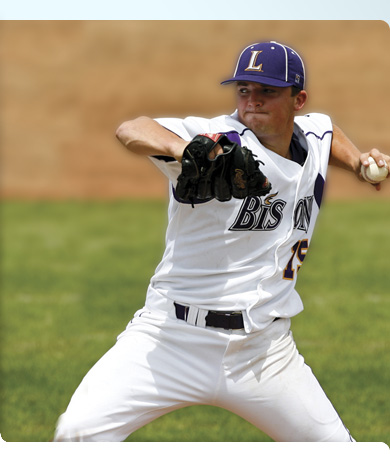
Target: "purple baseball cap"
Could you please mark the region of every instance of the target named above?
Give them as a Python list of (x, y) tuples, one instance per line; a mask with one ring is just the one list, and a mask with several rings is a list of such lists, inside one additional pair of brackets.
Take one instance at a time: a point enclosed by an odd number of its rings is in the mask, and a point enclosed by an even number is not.
[(260, 83), (272, 86), (284, 87), (291, 86), (295, 86), (303, 90), (305, 81), (305, 71), (304, 64), (298, 53), (289, 47), (279, 43), (273, 41), (267, 42), (251, 44), (243, 50), (238, 60), (233, 77), (220, 83), (227, 84), (237, 81), (244, 81)]

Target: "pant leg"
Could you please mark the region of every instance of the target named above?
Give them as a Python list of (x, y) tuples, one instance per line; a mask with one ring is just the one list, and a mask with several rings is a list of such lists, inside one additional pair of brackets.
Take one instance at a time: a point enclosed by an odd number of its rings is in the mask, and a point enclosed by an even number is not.
[[(303, 357), (299, 354), (289, 328), (289, 321), (279, 320), (263, 333), (256, 334), (245, 339), (233, 339), (225, 357), (226, 389), (220, 392), (221, 405), (243, 417), (267, 434), (276, 441), (293, 442), (323, 442), (327, 441), (342, 442), (354, 441), (311, 370), (305, 363)], [(225, 394), (229, 399), (222, 399)]]
[(153, 377), (146, 361), (148, 354), (156, 348), (155, 339), (150, 329), (145, 330), (143, 335), (139, 329), (129, 328), (127, 335), (120, 337), (115, 345), (98, 361), (86, 375), (73, 395), (66, 411), (59, 419), (56, 430), (54, 441), (122, 441), (132, 432), (146, 423), (164, 413), (164, 408), (168, 407), (170, 402), (162, 402), (153, 386)]
[(75, 392), (66, 411), (58, 420), (54, 441), (123, 441), (134, 431), (160, 416), (176, 409), (195, 404), (201, 404), (209, 400), (217, 379), (213, 371), (221, 361), (225, 347), (223, 343), (219, 345), (219, 338), (214, 332), (209, 336), (199, 336), (202, 330), (178, 320), (161, 318), (157, 315), (145, 312), (141, 317), (135, 317), (124, 333), (119, 337), (115, 346), (106, 353), (87, 374)]

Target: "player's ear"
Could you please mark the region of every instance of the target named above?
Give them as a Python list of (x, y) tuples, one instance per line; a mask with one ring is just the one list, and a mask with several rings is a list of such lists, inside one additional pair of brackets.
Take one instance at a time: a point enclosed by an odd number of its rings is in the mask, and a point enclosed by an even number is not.
[(302, 90), (295, 96), (294, 101), (294, 107), (295, 111), (297, 111), (301, 110), (304, 106), (307, 100), (307, 96), (308, 97), (306, 90)]

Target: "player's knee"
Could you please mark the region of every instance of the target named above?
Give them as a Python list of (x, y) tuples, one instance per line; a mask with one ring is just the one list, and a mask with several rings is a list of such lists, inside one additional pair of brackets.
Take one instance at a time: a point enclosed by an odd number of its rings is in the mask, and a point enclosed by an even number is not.
[(355, 440), (351, 435), (348, 429), (342, 424), (341, 423), (337, 431), (333, 433), (331, 437), (330, 437), (323, 441), (332, 442), (355, 442)]
[(128, 426), (121, 421), (114, 422), (110, 420), (105, 420), (94, 415), (81, 415), (65, 413), (59, 417), (53, 441), (56, 442), (108, 442), (112, 441), (117, 442), (124, 441), (131, 432)]
[(86, 441), (80, 429), (80, 425), (79, 421), (75, 421), (75, 420), (68, 417), (66, 413), (61, 415), (58, 421), (53, 441), (56, 442), (77, 442)]

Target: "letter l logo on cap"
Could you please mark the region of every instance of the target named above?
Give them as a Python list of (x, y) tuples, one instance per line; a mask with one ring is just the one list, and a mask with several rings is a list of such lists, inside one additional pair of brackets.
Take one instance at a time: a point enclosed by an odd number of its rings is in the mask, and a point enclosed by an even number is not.
[(263, 63), (259, 64), (261, 65), (255, 66), (258, 55), (264, 51), (261, 50), (259, 51), (251, 51), (251, 58), (249, 64), (249, 66), (244, 70), (247, 71), (256, 71), (263, 72), (262, 67)]

